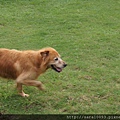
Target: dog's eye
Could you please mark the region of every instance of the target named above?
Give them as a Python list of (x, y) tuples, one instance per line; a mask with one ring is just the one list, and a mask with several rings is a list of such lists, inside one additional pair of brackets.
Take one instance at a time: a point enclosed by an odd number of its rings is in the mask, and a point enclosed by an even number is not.
[(56, 61), (59, 59), (57, 58), (53, 59)]

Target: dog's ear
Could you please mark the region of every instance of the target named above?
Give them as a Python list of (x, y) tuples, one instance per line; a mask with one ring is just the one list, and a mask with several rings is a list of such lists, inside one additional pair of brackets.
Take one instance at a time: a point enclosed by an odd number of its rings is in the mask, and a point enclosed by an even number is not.
[(41, 56), (45, 58), (49, 55), (49, 51), (42, 51), (44, 52), (40, 52)]

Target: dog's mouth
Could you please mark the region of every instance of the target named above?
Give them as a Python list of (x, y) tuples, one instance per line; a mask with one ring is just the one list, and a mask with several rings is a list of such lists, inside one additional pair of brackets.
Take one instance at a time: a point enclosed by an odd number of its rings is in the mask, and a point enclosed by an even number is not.
[(63, 69), (55, 66), (56, 65), (51, 65), (52, 69), (56, 71), (57, 72), (61, 72), (62, 70)]

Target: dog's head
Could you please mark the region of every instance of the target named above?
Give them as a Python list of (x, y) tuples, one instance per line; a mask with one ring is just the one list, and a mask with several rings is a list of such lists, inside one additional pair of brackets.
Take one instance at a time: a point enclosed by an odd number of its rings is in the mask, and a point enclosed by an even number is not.
[(51, 48), (46, 48), (42, 49), (41, 53), (40, 51), (43, 61), (44, 59), (44, 62), (47, 68), (51, 68), (57, 72), (61, 72), (63, 68), (67, 66), (67, 64), (61, 59), (59, 54), (55, 49)]

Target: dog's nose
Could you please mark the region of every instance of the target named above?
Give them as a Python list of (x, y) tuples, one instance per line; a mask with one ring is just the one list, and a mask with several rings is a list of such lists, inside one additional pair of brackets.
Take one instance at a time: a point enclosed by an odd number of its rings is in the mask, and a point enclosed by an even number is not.
[(68, 64), (64, 64), (64, 67), (68, 66), (66, 65)]

